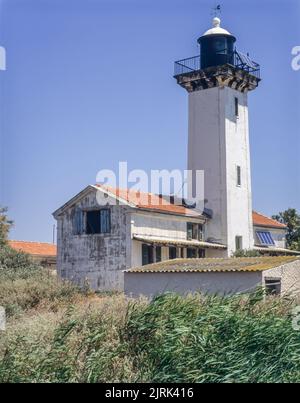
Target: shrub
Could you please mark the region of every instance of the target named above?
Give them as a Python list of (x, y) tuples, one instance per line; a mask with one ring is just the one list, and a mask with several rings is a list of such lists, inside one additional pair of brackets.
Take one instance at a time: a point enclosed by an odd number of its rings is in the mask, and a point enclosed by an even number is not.
[(232, 257), (240, 258), (241, 257), (260, 257), (261, 255), (261, 253), (259, 251), (255, 250), (237, 250), (237, 251), (233, 253)]
[(24, 253), (18, 252), (6, 245), (0, 252), (0, 305), (4, 307), (8, 316), (12, 316), (21, 313), (25, 310), (34, 308), (40, 304), (49, 304), (49, 308), (55, 309), (58, 303), (62, 301), (69, 301), (78, 294), (79, 290), (74, 286), (66, 282), (61, 281), (49, 271), (39, 266), (31, 260), (30, 256)]

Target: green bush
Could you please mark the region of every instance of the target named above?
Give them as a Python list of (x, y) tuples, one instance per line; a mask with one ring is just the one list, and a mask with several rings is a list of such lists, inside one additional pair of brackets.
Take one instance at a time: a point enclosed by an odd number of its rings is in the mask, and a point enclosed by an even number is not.
[(255, 250), (237, 250), (237, 251), (233, 253), (232, 257), (240, 258), (241, 257), (260, 257), (261, 255), (261, 253), (259, 251)]

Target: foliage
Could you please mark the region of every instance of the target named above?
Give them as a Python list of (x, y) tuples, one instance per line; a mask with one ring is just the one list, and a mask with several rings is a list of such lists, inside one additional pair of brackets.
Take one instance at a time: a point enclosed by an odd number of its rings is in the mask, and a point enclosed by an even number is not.
[(6, 245), (0, 249), (0, 306), (4, 307), (8, 316), (12, 316), (21, 313), (25, 310), (30, 309), (37, 306), (41, 303), (48, 303), (49, 307), (54, 306), (57, 302), (62, 300), (69, 301), (72, 297), (77, 295), (79, 291), (72, 285), (68, 283), (60, 281), (49, 271), (39, 266), (31, 260), (30, 256), (24, 253), (15, 250)]
[(9, 220), (6, 213), (7, 213), (8, 209), (5, 207), (0, 207), (0, 247), (4, 245), (7, 241), (8, 234), (10, 229), (13, 224), (13, 221)]
[(240, 296), (224, 298), (198, 295), (183, 297), (173, 294), (160, 295), (151, 302), (139, 300), (129, 302), (122, 296), (99, 296), (87, 305), (75, 304), (55, 313), (42, 313), (31, 315), (11, 324), (0, 344), (0, 382), (221, 382), (300, 382), (300, 333), (292, 330), (290, 314), (293, 305), (290, 301), (271, 298), (266, 302), (262, 301), (261, 292), (247, 296)]
[(286, 238), (288, 247), (289, 247), (294, 250), (300, 250), (300, 215), (298, 214), (297, 210), (293, 208), (290, 208), (278, 214), (279, 215), (274, 215), (272, 218), (286, 225), (287, 225), (287, 234)]
[(171, 294), (157, 297), (151, 304), (145, 306), (135, 303), (130, 305), (124, 335), (131, 350), (131, 354), (136, 360), (137, 368), (148, 368), (151, 381), (158, 382), (300, 382), (300, 334), (292, 329), (289, 315), (282, 312), (284, 301), (274, 300), (267, 304), (255, 295), (251, 295), (247, 298), (233, 297), (228, 298), (192, 296), (185, 298)]
[(259, 251), (255, 250), (249, 250), (243, 249), (245, 250), (237, 250), (237, 251), (233, 253), (233, 257), (239, 258), (242, 257), (260, 257), (261, 255)]

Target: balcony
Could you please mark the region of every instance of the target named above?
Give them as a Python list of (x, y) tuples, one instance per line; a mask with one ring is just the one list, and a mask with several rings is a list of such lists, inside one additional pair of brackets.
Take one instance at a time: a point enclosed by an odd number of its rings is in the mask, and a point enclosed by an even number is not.
[[(232, 58), (232, 54), (227, 56), (228, 58), (228, 64), (240, 70), (244, 71), (260, 80), (260, 65), (250, 59), (248, 55), (245, 55), (235, 50)], [(197, 72), (201, 70), (201, 56), (199, 55), (197, 56), (181, 60), (175, 62), (174, 75), (175, 79), (179, 76)]]

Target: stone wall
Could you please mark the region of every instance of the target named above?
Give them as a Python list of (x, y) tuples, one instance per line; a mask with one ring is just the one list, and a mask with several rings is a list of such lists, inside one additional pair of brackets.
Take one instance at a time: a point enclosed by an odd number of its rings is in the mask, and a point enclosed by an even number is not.
[(111, 233), (107, 234), (90, 234), (74, 235), (73, 224), (73, 216), (76, 208), (80, 208), (84, 210), (99, 208), (96, 198), (95, 192), (90, 192), (73, 205), (66, 209), (63, 214), (58, 217), (58, 253), (57, 262), (58, 274), (62, 277), (82, 286), (86, 281), (93, 289), (102, 291), (111, 290), (123, 290), (123, 275), (122, 271), (130, 266), (130, 249), (131, 245), (130, 238), (130, 218), (126, 206), (110, 206), (111, 212)]

